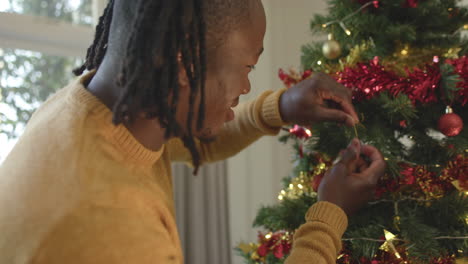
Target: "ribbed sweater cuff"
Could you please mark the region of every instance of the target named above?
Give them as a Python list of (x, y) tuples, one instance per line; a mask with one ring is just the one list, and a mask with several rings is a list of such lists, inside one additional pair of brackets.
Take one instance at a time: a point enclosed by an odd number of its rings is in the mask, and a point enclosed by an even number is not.
[(324, 223), (330, 225), (331, 228), (337, 231), (340, 237), (343, 236), (348, 224), (348, 219), (346, 214), (341, 208), (334, 204), (327, 202), (318, 202), (311, 207), (308, 211), (306, 215), (306, 221), (316, 221)]
[(262, 118), (265, 123), (266, 124), (270, 127), (281, 127), (287, 125), (282, 119), (281, 116), (279, 106), (279, 101), (281, 96), (286, 90), (287, 89), (284, 89), (277, 91), (267, 96), (264, 101), (262, 107)]

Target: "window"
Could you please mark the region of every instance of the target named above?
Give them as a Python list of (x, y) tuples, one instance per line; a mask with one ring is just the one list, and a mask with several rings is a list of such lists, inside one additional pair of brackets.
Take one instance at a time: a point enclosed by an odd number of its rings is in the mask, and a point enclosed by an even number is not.
[(93, 13), (100, 13), (102, 8), (106, 5), (107, 0), (0, 0), (0, 164), (9, 153), (23, 131), (33, 112), (52, 94), (63, 87), (73, 79), (72, 69), (81, 64), (86, 53), (86, 49), (91, 42), (93, 33)]
[(69, 22), (75, 24), (90, 25), (93, 23), (92, 12), (92, 0), (3, 0), (0, 3), (0, 12), (5, 12), (44, 17), (55, 19), (65, 22)]
[(73, 68), (80, 64), (82, 60), (70, 57), (48, 55), (38, 52), (14, 49), (6, 48), (8, 49), (0, 49), (0, 146), (2, 146), (0, 153), (0, 160), (3, 160), (18, 138), (22, 133), (26, 124), (35, 110), (52, 94), (67, 84), (73, 76), (71, 72)]

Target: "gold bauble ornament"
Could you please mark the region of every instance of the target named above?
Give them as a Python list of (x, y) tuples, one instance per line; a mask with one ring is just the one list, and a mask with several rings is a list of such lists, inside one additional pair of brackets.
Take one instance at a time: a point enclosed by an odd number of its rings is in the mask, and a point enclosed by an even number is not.
[(334, 39), (332, 34), (329, 34), (328, 39), (328, 41), (324, 43), (322, 49), (324, 56), (328, 59), (334, 59), (338, 58), (341, 54), (342, 50), (341, 49), (341, 45), (335, 40)]

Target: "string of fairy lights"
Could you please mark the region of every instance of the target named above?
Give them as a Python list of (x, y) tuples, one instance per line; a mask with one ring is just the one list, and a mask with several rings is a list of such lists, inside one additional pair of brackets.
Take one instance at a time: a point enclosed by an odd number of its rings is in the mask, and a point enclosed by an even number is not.
[[(322, 28), (326, 29), (336, 24), (344, 31), (347, 36), (351, 36), (352, 32), (346, 24), (346, 21), (353, 17), (357, 15), (363, 10), (371, 6), (378, 8), (379, 6), (379, 1), (370, 1), (363, 5), (358, 9), (351, 13), (341, 19), (330, 21), (326, 23), (322, 24)], [(334, 38), (333, 34), (329, 33), (328, 36), (328, 40), (323, 44), (322, 51), (324, 55), (327, 59), (334, 59), (339, 58), (342, 52), (341, 45)], [(410, 52), (410, 47), (406, 44), (400, 50), (399, 54), (403, 56), (408, 56)], [(455, 35), (459, 33), (463, 30), (468, 30), (468, 24), (465, 24), (452, 34)], [(320, 60), (316, 63), (321, 66), (323, 62)], [(453, 8), (448, 8), (449, 13), (453, 11)], [(373, 43), (372, 38), (369, 42)]]

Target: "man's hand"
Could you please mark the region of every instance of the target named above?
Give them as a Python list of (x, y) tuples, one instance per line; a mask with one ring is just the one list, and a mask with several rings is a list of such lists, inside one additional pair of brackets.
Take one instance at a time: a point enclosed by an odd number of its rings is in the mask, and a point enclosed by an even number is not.
[(321, 73), (316, 73), (309, 79), (305, 80), (291, 88), (282, 95), (280, 99), (280, 112), (282, 117), (285, 122), (305, 126), (309, 126), (319, 122), (332, 121), (352, 126), (359, 122), (359, 120), (351, 101), (351, 91), (337, 82), (328, 75)]
[[(326, 201), (335, 204), (343, 209), (348, 216), (352, 214), (356, 211), (373, 197), (376, 185), (379, 179), (385, 172), (386, 164), (381, 153), (374, 147), (360, 144), (359, 140), (354, 139), (346, 150), (342, 151), (334, 166), (326, 173), (320, 184), (318, 191), (318, 201)], [(370, 163), (361, 158), (361, 155), (367, 157)]]

